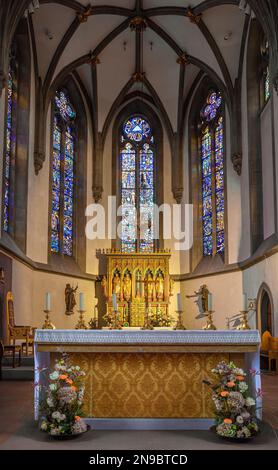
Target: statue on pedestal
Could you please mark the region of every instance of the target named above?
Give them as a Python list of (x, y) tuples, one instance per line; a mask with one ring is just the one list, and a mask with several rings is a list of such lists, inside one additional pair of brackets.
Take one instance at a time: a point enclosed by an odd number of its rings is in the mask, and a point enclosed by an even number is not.
[(113, 278), (112, 285), (113, 290), (112, 291), (113, 294), (116, 294), (118, 300), (120, 300), (121, 294), (121, 280), (119, 274), (116, 272)]
[(158, 276), (157, 276), (155, 285), (156, 289), (156, 299), (159, 301), (163, 301), (164, 299), (164, 279), (161, 272), (159, 272)]
[(78, 284), (75, 289), (68, 283), (67, 285), (66, 283), (65, 294), (65, 299), (66, 309), (65, 313), (66, 315), (70, 315), (74, 314), (74, 311), (73, 310), (76, 305), (75, 295), (78, 288)]
[(132, 290), (131, 283), (131, 277), (129, 272), (127, 272), (126, 274), (125, 272), (123, 283), (123, 298), (128, 302), (131, 298), (131, 288)]
[(203, 284), (199, 289), (199, 291), (195, 291), (194, 295), (188, 295), (185, 297), (190, 298), (197, 298), (197, 300), (195, 302), (197, 305), (201, 314), (204, 313), (208, 312), (208, 297), (209, 291), (207, 287), (207, 285)]

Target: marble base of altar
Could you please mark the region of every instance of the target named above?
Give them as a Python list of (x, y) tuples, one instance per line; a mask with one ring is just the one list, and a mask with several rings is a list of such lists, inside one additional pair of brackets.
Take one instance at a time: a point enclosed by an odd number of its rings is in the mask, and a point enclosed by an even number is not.
[[(213, 379), (211, 371), (220, 360), (228, 361), (233, 360), (239, 367), (259, 369), (259, 353), (260, 337), (258, 331), (217, 331), (213, 332), (205, 331), (90, 331), (37, 330), (35, 341), (35, 368), (37, 375), (35, 382), (39, 380), (38, 373), (41, 366), (49, 366), (62, 351), (69, 353), (74, 364), (78, 364), (86, 373), (85, 414), (94, 428), (103, 429), (206, 429), (211, 425), (213, 417), (213, 407), (210, 390), (202, 381)], [(260, 376), (255, 376), (251, 385), (253, 391), (260, 387)], [(35, 388), (35, 413), (38, 418), (39, 390)]]

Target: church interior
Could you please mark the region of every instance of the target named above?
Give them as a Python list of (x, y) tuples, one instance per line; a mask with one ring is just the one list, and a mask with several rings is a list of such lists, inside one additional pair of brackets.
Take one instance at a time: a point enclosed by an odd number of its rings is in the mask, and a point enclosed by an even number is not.
[(256, 370), (252, 381), (257, 383), (257, 405), (262, 403), (260, 435), (244, 448), (278, 449), (278, 282), (278, 4), (271, 0), (90, 0), (1, 0), (0, 5), (0, 188), (0, 449), (67, 449), (68, 443), (52, 441), (42, 435), (37, 424), (41, 367), (51, 368), (61, 353), (67, 353), (75, 364), (85, 370), (85, 414), (93, 430), (73, 442), (73, 449), (133, 449), (173, 449), (178, 448), (239, 449), (241, 444), (221, 442), (207, 430), (213, 415), (211, 396), (204, 383), (211, 379), (211, 371), (220, 361), (231, 361), (245, 370)]

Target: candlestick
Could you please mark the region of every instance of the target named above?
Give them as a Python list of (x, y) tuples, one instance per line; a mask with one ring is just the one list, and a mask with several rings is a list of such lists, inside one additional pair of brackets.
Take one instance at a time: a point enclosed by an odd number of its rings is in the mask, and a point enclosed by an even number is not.
[(208, 317), (206, 325), (203, 328), (203, 330), (209, 331), (213, 331), (217, 330), (216, 326), (213, 323), (213, 315), (214, 311), (208, 311), (207, 317)]
[(42, 327), (42, 329), (49, 329), (51, 330), (56, 329), (52, 322), (51, 323), (50, 316), (50, 310), (45, 309), (44, 311), (45, 315), (45, 321)]
[(213, 297), (211, 293), (209, 293), (208, 296), (208, 311), (212, 311), (213, 309)]
[(182, 311), (182, 304), (181, 293), (178, 293), (177, 296), (177, 312)]
[(77, 324), (75, 328), (77, 330), (87, 330), (87, 328), (86, 324), (84, 320), (84, 316), (85, 310), (79, 310), (78, 314), (79, 313), (80, 314), (78, 323)]
[(79, 311), (83, 311), (84, 313), (85, 309), (85, 302), (84, 293), (80, 293), (79, 296)]
[(183, 324), (182, 317), (183, 311), (181, 310), (175, 312), (178, 314), (178, 320), (175, 328), (173, 329), (176, 330), (186, 330), (186, 329)]
[(51, 295), (50, 293), (46, 293), (45, 300), (45, 306), (44, 311), (46, 311), (50, 312), (51, 310)]
[(238, 325), (236, 329), (240, 331), (250, 330), (251, 329), (248, 323), (248, 312), (247, 310), (245, 311), (241, 311), (242, 319), (240, 325)]

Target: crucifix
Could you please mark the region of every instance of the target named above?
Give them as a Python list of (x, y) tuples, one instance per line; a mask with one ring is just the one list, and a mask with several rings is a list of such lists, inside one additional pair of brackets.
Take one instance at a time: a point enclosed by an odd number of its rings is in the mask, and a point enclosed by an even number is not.
[(143, 327), (141, 328), (144, 330), (153, 330), (153, 326), (150, 324), (149, 319), (149, 295), (148, 297), (149, 289), (149, 285), (154, 284), (155, 284), (155, 280), (151, 279), (149, 279), (149, 276), (143, 280), (138, 280), (138, 282), (140, 282), (144, 284), (144, 290), (146, 306), (145, 307), (145, 322)]

